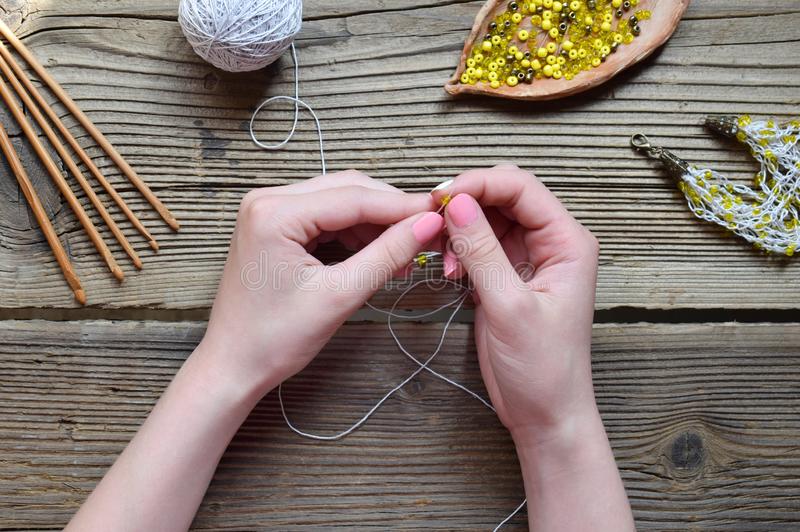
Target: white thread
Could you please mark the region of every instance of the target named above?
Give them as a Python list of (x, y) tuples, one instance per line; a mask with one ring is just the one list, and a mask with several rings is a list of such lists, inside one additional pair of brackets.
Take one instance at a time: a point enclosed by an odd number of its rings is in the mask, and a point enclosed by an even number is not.
[(277, 60), (292, 43), (302, 26), (302, 0), (180, 0), (178, 21), (184, 33), (196, 53), (214, 66), (230, 72), (240, 72), (257, 70), (265, 67)]
[[(299, 98), (299, 65), (294, 44), (292, 43), (290, 48), (294, 65), (295, 91), (295, 97), (285, 96), (276, 96), (269, 98), (261, 103), (256, 109), (251, 117), (249, 125), (249, 131), (251, 138), (255, 144), (264, 149), (271, 150), (279, 150), (286, 146), (294, 136), (298, 122), (299, 116), (299, 106), (303, 107), (309, 111), (315, 122), (319, 140), (320, 157), (322, 174), (326, 174), (326, 161), (324, 151), (324, 143), (323, 134), (318, 116), (310, 105)], [(278, 100), (291, 101), (295, 103), (295, 107), (293, 123), (291, 129), (283, 141), (271, 145), (260, 142), (256, 137), (254, 129), (256, 118), (263, 108), (273, 102)]]
[(781, 127), (772, 120), (750, 122), (740, 119), (739, 129), (742, 134), (739, 140), (748, 146), (761, 168), (755, 179), (755, 188), (731, 182), (727, 177), (713, 170), (691, 167), (683, 177), (680, 186), (686, 197), (688, 206), (697, 217), (723, 226), (760, 248), (774, 252), (792, 255), (800, 248), (800, 215), (798, 209), (800, 202), (800, 149), (798, 145), (800, 122), (793, 122)]
[[(405, 315), (395, 312), (397, 307), (407, 294), (420, 285), (430, 283), (429, 278), (414, 283), (401, 293), (389, 311), (377, 308), (367, 301), (366, 305), (374, 310), (386, 315), (389, 333), (402, 353), (416, 364), (418, 368), (381, 398), (359, 419), (345, 430), (333, 435), (321, 435), (303, 431), (295, 426), (288, 417), (282, 395), (282, 383), (278, 388), (278, 399), (284, 421), (291, 430), (300, 436), (319, 441), (333, 441), (341, 439), (358, 429), (389, 399), (404, 386), (423, 371), (427, 371), (435, 377), (461, 390), (476, 399), (493, 412), (497, 412), (491, 403), (472, 390), (432, 369), (428, 366), (440, 352), (450, 326), (469, 294), (468, 288), (455, 299), (433, 310), (418, 314)], [(299, 98), (299, 63), (293, 43), (291, 47), (295, 77), (295, 96), (275, 96), (264, 101), (255, 110), (250, 121), (250, 135), (255, 144), (264, 149), (275, 150), (283, 148), (293, 138), (299, 118), (299, 107), (302, 106), (310, 112), (315, 121), (319, 139), (322, 174), (326, 174), (323, 135), (319, 119), (311, 106)], [(408, 351), (398, 337), (392, 325), (392, 318), (413, 320), (433, 315), (451, 306), (455, 306), (444, 326), (437, 346), (430, 356), (423, 362)], [(292, 128), (282, 142), (272, 145), (264, 144), (257, 139), (254, 130), (254, 124), (258, 114), (266, 106), (277, 99), (295, 102), (295, 111)], [(519, 506), (492, 530), (496, 532), (513, 518), (528, 503), (526, 498)], [(463, 288), (463, 286), (451, 280), (443, 279), (445, 284)], [(434, 252), (427, 252), (427, 259), (441, 254)]]

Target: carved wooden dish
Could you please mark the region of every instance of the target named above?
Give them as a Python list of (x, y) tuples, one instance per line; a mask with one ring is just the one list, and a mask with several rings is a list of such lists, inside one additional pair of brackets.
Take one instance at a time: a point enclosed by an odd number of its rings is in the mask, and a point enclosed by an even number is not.
[[(496, 15), (503, 12), (509, 4), (511, 0), (489, 0), (479, 12), (471, 32), (465, 43), (457, 70), (445, 86), (445, 90), (452, 95), (467, 94), (480, 94), (505, 98), (527, 100), (551, 100), (579, 93), (600, 85), (626, 69), (646, 58), (667, 41), (674, 32), (682, 16), (689, 4), (690, 0), (640, 0), (635, 10), (645, 9), (651, 11), (651, 18), (641, 22), (641, 33), (630, 44), (621, 44), (615, 52), (607, 55), (605, 61), (595, 68), (577, 73), (572, 80), (548, 78), (536, 79), (530, 84), (520, 83), (514, 87), (504, 84), (497, 88), (490, 87), (489, 83), (480, 81), (473, 85), (461, 82), (461, 77), (467, 68), (466, 62), (474, 45), (482, 41)], [(517, 43), (520, 49), (539, 46), (549, 37), (541, 29), (539, 35), (531, 35), (526, 43)], [(530, 21), (525, 17), (520, 26), (530, 30)]]

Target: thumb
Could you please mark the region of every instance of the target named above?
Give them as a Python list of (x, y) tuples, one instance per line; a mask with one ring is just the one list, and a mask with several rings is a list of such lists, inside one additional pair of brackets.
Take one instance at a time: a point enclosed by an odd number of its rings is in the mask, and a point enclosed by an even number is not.
[(519, 278), (477, 201), (468, 194), (459, 194), (448, 203), (445, 212), (446, 221), (450, 238), (450, 249), (456, 256), (468, 275), (482, 303), (498, 307), (503, 304), (505, 294), (518, 285)]
[(443, 230), (445, 223), (442, 216), (432, 211), (410, 217), (392, 226), (358, 253), (341, 263), (357, 290), (370, 295), (380, 289), (394, 274), (403, 270), (409, 265), (417, 254)]

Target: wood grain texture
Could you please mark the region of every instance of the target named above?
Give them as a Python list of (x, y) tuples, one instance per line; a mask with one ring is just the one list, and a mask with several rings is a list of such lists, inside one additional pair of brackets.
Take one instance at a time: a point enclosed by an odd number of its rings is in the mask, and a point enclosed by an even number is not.
[[(609, 325), (595, 326), (593, 357), (598, 400), (633, 505), (639, 530), (736, 530), (759, 531), (796, 530), (800, 524), (800, 364), (798, 324)], [(316, 530), (338, 525), (360, 530), (368, 527), (487, 530), (519, 502), (523, 488), (510, 438), (491, 413), (475, 400), (424, 375), (390, 401), (362, 429), (339, 443), (314, 442), (297, 437), (283, 425), (274, 393), (263, 400), (239, 432), (224, 457), (194, 525), (194, 530)], [(173, 375), (202, 335), (203, 323), (0, 321), (0, 526), (3, 530), (60, 529), (131, 437)], [(395, 348), (381, 324), (346, 325), (308, 369), (289, 382), (284, 392), (291, 417), (303, 429), (329, 433), (342, 429), (413, 368)], [(469, 326), (455, 325), (435, 368), (483, 393)], [(415, 352), (425, 353), (435, 345), (439, 324), (416, 324), (399, 327), (401, 336)], [(523, 517), (508, 530), (525, 530)]]
[[(305, 6), (305, 27), (298, 41), (304, 98), (316, 108), (323, 121), (330, 169), (355, 167), (405, 189), (424, 190), (464, 170), (510, 160), (536, 172), (600, 239), (602, 250), (597, 307), (796, 309), (795, 292), (800, 282), (798, 262), (762, 256), (716, 227), (694, 220), (668, 177), (651, 162), (629, 150), (628, 136), (641, 131), (690, 160), (744, 178), (756, 170), (746, 154), (732, 144), (712, 137), (699, 126), (706, 113), (746, 113), (787, 117), (799, 113), (800, 43), (796, 37), (800, 8), (794, 0), (739, 2), (712, 0), (693, 2), (676, 34), (658, 54), (610, 83), (583, 96), (549, 103), (500, 102), (482, 98), (451, 99), (442, 90), (481, 1), (432, 0), (309, 2)], [(113, 212), (146, 263), (144, 272), (130, 271), (122, 287), (109, 277), (78, 224), (65, 213), (57, 225), (95, 306), (121, 308), (199, 309), (210, 305), (222, 267), (239, 200), (251, 188), (292, 182), (318, 173), (317, 140), (310, 121), (303, 121), (297, 138), (282, 152), (261, 152), (249, 140), (245, 127), (251, 111), (264, 96), (291, 93), (291, 67), (288, 57), (262, 72), (234, 76), (211, 68), (192, 53), (176, 22), (176, 1), (2, 0), (7, 17), (27, 44), (183, 223), (177, 236), (162, 223), (71, 118), (65, 118), (71, 129), (163, 245), (161, 254), (154, 255), (118, 212)], [(1, 167), (0, 183), (0, 307), (72, 307), (71, 297), (34, 223), (22, 228), (13, 178)], [(264, 112), (257, 128), (265, 140), (278, 140), (289, 126), (289, 108), (277, 108)]]

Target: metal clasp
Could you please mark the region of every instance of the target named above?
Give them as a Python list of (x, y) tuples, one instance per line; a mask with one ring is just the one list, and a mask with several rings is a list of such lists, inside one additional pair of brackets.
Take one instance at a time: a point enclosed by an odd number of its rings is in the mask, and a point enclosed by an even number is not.
[(659, 146), (653, 146), (647, 136), (641, 133), (637, 133), (631, 137), (631, 145), (637, 150), (645, 153), (649, 157), (661, 161), (673, 175), (679, 178), (688, 172), (690, 167), (688, 163), (671, 152)]

